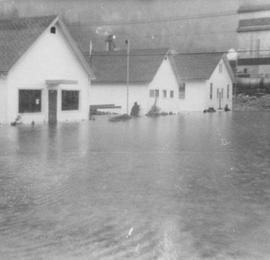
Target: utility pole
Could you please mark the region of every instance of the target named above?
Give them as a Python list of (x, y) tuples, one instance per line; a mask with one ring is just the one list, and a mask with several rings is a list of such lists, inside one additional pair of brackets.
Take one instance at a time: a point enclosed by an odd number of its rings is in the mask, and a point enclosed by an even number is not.
[(125, 43), (127, 47), (127, 58), (126, 75), (126, 103), (127, 101), (126, 107), (127, 111), (126, 112), (129, 116), (129, 91), (130, 75), (130, 45), (129, 40), (125, 40)]
[(238, 52), (236, 53), (235, 66), (235, 104), (237, 101), (237, 87), (238, 77), (237, 79), (238, 73), (237, 74), (238, 68)]

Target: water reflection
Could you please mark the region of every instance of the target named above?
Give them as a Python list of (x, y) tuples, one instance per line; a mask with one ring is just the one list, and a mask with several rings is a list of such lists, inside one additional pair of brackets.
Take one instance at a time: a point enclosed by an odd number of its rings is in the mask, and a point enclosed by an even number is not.
[(269, 244), (270, 227), (269, 216), (270, 182), (269, 161), (270, 139), (268, 134), (270, 114), (220, 113), (208, 115), (191, 113), (177, 116), (153, 119), (141, 118), (129, 122), (113, 124), (102, 117), (90, 122), (58, 124), (56, 127), (38, 126), (33, 127), (21, 126), (17, 128), (5, 127), (0, 128), (0, 141), (1, 145), (0, 158), (0, 254), (3, 259), (167, 259), (171, 260), (186, 259), (269, 259), (270, 253)]

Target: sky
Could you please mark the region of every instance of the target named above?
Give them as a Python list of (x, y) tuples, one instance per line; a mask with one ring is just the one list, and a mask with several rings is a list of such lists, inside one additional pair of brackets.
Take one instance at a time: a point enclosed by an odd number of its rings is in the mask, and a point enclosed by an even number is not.
[[(154, 48), (167, 47), (175, 49), (179, 51), (221, 51), (237, 47), (237, 37), (236, 32), (238, 21), (237, 10), (239, 6), (244, 0), (0, 0), (0, 13), (1, 17), (8, 16), (30, 16), (56, 14), (60, 14), (68, 26), (73, 36), (83, 50), (87, 50), (89, 45), (90, 39), (93, 43), (94, 49), (101, 50), (105, 49), (105, 39), (108, 34), (116, 34), (116, 44), (118, 48), (123, 48), (125, 39), (129, 39), (131, 44), (131, 48)], [(263, 0), (253, 0), (252, 3), (255, 1), (262, 3)]]

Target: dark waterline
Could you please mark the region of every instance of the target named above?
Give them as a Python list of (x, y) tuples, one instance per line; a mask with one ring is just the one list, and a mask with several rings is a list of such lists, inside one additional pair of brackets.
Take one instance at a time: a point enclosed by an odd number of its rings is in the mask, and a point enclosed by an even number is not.
[(41, 126), (0, 127), (0, 259), (156, 259), (160, 260), (199, 259), (270, 259), (270, 133), (270, 113), (248, 113), (217, 113), (207, 115), (196, 113), (154, 119), (148, 118), (141, 118), (122, 123), (109, 123), (105, 117), (99, 117), (96, 121), (68, 124), (59, 124), (55, 127)]

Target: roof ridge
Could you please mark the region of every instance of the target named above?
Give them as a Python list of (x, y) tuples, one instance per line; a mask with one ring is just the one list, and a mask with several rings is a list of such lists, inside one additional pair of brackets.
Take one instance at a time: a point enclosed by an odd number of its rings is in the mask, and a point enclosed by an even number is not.
[(35, 16), (27, 16), (21, 17), (5, 18), (0, 18), (0, 22), (11, 22), (15, 21), (17, 22), (21, 20), (36, 19), (51, 18), (55, 18), (59, 16), (60, 15), (53, 14), (55, 15), (51, 14), (53, 15), (49, 15)]
[[(170, 50), (170, 48), (131, 48), (130, 51), (146, 51), (150, 50), (148, 51), (164, 50)], [(126, 51), (126, 49), (115, 49), (117, 50), (107, 51), (106, 50), (100, 51), (92, 51), (96, 53), (97, 52), (114, 53), (112, 52)], [(86, 50), (85, 52), (87, 52)]]

